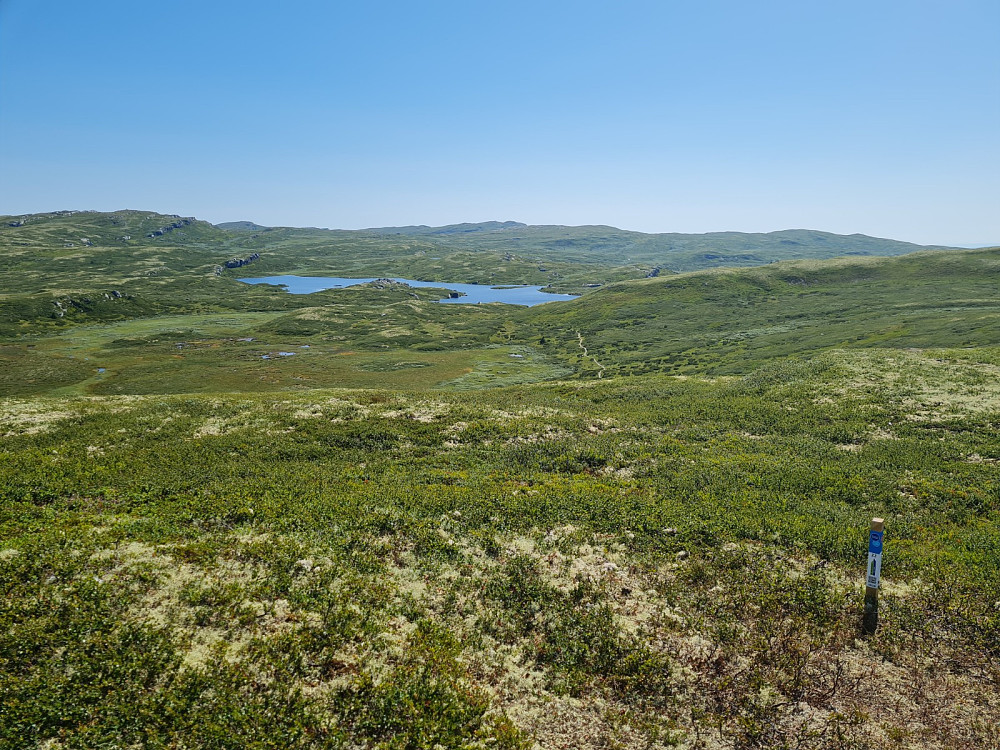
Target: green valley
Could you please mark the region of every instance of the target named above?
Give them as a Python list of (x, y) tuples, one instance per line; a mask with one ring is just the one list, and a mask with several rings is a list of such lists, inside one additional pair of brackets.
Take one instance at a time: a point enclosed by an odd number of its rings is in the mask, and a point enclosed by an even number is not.
[[(841, 748), (989, 748), (1000, 740), (1000, 248), (958, 250), (799, 230), (769, 234), (647, 235), (604, 227), (530, 227), (512, 222), (349, 231), (222, 224), (138, 211), (1, 217), (0, 252), (0, 748)], [(302, 295), (237, 280), (277, 274), (406, 277), (442, 283), (538, 284), (582, 297), (535, 306), (442, 304), (435, 290), (378, 283)], [(880, 626), (873, 636), (860, 632), (868, 527), (873, 516), (886, 518)]]

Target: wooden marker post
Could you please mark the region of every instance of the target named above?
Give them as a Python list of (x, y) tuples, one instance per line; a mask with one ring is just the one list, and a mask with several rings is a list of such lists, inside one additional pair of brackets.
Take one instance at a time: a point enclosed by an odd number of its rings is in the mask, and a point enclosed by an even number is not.
[(874, 634), (878, 625), (878, 592), (882, 562), (884, 523), (883, 518), (872, 518), (869, 539), (869, 549), (866, 579), (866, 588), (864, 604), (863, 632), (868, 635)]

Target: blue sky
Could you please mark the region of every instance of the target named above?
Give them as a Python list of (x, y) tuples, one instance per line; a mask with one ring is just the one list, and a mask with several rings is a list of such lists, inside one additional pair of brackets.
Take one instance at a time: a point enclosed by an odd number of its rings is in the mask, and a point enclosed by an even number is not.
[(266, 224), (349, 228), (512, 219), (530, 223), (607, 224), (644, 231), (767, 231), (799, 227), (887, 236), (926, 244), (1000, 244), (1000, 4), (993, 0), (818, 2), (629, 1), (389, 2), (188, 2), (0, 0), (0, 214), (53, 210), (141, 208), (220, 221), (250, 219)]

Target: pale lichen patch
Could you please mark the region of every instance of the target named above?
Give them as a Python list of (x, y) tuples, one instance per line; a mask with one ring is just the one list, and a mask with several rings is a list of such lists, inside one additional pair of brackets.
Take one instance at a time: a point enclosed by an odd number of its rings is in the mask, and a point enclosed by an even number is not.
[(423, 423), (431, 423), (447, 415), (451, 408), (447, 404), (439, 402), (418, 402), (406, 408), (385, 411), (382, 416), (393, 419), (408, 419), (417, 421)]
[(33, 435), (48, 431), (60, 422), (78, 416), (78, 411), (70, 410), (65, 402), (49, 402), (44, 400), (26, 401), (7, 399), (0, 403), (0, 429), (6, 437), (18, 435)]

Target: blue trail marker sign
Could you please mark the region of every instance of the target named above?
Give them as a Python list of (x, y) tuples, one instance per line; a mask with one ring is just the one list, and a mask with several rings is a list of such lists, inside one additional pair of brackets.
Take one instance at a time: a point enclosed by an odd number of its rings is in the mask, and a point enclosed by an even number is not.
[(875, 633), (878, 625), (878, 592), (881, 572), (884, 536), (884, 520), (880, 518), (872, 518), (869, 536), (868, 558), (863, 623), (863, 632), (870, 635)]
[(884, 531), (879, 531), (871, 530), (869, 538), (868, 570), (867, 575), (866, 588), (878, 589), (881, 571), (883, 539)]

